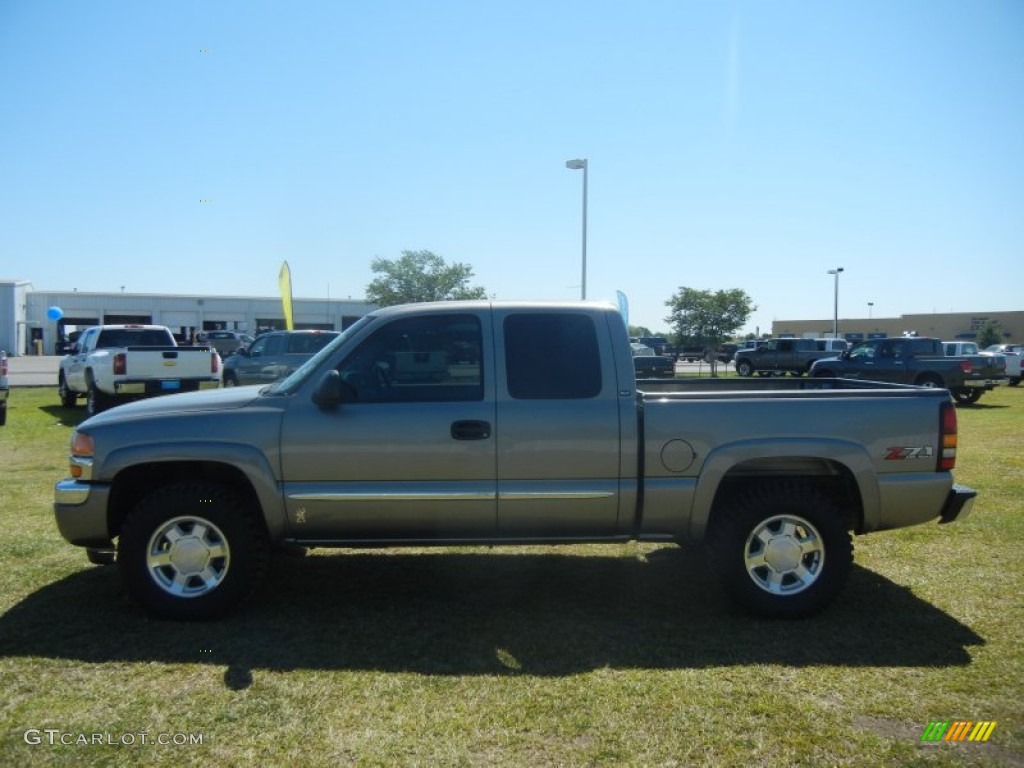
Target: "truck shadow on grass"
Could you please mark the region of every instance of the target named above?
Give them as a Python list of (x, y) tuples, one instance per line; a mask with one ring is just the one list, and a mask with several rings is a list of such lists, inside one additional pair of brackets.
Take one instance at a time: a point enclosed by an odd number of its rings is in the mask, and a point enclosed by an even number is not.
[(231, 688), (246, 688), (256, 670), (329, 669), (383, 670), (438, 675), (568, 675), (599, 668), (685, 668), (761, 664), (897, 667), (943, 667), (969, 664), (968, 647), (985, 641), (962, 623), (889, 580), (856, 565), (846, 591), (833, 606), (812, 620), (763, 621), (736, 612), (707, 569), (699, 549), (670, 547), (637, 557), (438, 550), (415, 554), (354, 551), (275, 559), (268, 583), (243, 609), (218, 622), (182, 623), (151, 620), (122, 597), (117, 568), (88, 568), (37, 591), (0, 617), (0, 657), (28, 656), (91, 662), (211, 663), (228, 667), (224, 682)]
[(88, 418), (88, 414), (83, 406), (68, 408), (58, 405), (41, 406), (39, 409), (63, 425), (70, 427), (76, 427)]

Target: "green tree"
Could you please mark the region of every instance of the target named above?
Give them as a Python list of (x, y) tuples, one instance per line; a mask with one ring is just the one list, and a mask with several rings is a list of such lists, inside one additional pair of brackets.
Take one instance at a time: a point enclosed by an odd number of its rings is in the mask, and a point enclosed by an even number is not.
[(443, 258), (427, 250), (414, 251), (403, 251), (399, 259), (391, 260), (378, 257), (371, 264), (371, 269), (377, 276), (366, 286), (366, 300), (382, 307), (406, 303), (487, 298), (484, 287), (472, 287), (467, 284), (473, 276), (473, 270), (469, 265), (458, 262), (448, 265)]
[[(716, 351), (719, 345), (736, 334), (756, 308), (749, 296), (741, 289), (720, 290), (715, 292), (699, 290), (687, 287), (680, 287), (676, 294), (665, 303), (670, 309), (670, 315), (664, 320), (671, 325), (682, 344), (688, 342)], [(712, 375), (717, 375), (716, 366), (712, 361)]]
[(1000, 329), (997, 321), (989, 320), (983, 324), (979, 331), (977, 339), (977, 343), (980, 349), (984, 349), (989, 346), (1003, 342), (1003, 335)]

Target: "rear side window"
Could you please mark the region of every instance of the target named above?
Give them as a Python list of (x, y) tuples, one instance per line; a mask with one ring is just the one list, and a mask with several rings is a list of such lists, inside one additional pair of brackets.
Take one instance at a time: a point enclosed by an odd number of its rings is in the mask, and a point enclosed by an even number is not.
[(592, 319), (587, 315), (558, 313), (512, 314), (504, 320), (505, 357), (509, 395), (516, 399), (586, 399), (596, 397), (602, 389), (600, 358), (596, 331)]

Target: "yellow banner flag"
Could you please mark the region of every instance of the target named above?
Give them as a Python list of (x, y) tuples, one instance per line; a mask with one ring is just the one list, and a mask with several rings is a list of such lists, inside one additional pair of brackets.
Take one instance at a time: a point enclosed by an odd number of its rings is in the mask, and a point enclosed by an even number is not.
[(294, 330), (292, 302), (292, 292), (290, 268), (286, 260), (284, 261), (279, 274), (279, 286), (281, 293), (283, 310), (286, 324), (286, 330)]

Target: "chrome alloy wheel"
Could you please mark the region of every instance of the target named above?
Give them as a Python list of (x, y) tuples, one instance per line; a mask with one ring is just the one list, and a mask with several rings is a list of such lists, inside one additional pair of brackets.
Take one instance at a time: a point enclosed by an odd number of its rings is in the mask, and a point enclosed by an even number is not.
[(744, 561), (746, 572), (754, 583), (764, 591), (776, 595), (793, 595), (808, 589), (821, 575), (825, 561), (825, 546), (821, 535), (816, 528), (803, 518), (793, 515), (777, 515), (764, 520), (756, 526), (747, 538), (744, 549)]
[(146, 551), (146, 568), (150, 576), (160, 589), (173, 597), (190, 598), (202, 596), (216, 589), (226, 577), (230, 563), (230, 549), (225, 536), (217, 526), (204, 518), (192, 516), (183, 516), (168, 520), (157, 529), (150, 538)]

